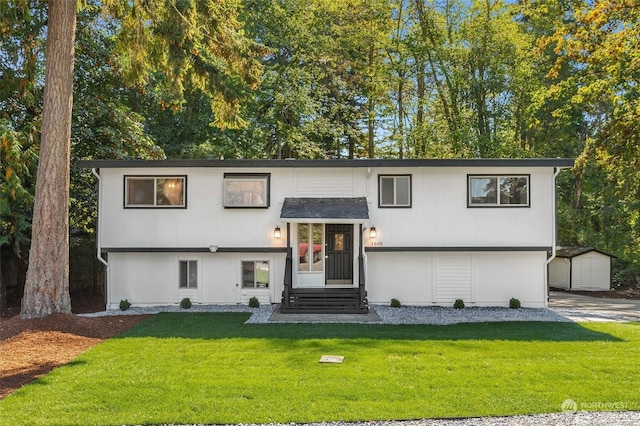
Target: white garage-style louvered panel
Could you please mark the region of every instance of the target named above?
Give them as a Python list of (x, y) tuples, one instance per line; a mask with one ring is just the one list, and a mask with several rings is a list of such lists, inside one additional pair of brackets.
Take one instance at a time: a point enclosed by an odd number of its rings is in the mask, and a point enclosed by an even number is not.
[(298, 183), (297, 187), (298, 197), (354, 197), (354, 180), (352, 171), (344, 171), (332, 169), (318, 172), (308, 172), (298, 177)]
[(469, 253), (442, 253), (434, 256), (434, 268), (436, 292), (436, 301), (439, 303), (452, 303), (457, 299), (461, 299), (466, 302), (471, 302), (471, 257)]

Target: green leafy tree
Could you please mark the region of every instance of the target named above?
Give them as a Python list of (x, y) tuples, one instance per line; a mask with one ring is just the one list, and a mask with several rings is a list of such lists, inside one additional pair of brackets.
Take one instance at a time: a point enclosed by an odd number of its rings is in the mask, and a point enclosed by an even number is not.
[[(232, 0), (221, 2), (208, 1), (182, 2), (168, 0), (153, 2), (140, 1), (126, 2), (108, 1), (103, 4), (105, 10), (118, 20), (114, 37), (123, 72), (128, 81), (138, 83), (141, 88), (152, 76), (155, 82), (154, 95), (168, 106), (181, 104), (185, 81), (209, 95), (214, 114), (213, 123), (221, 127), (240, 127), (243, 123), (239, 115), (239, 92), (258, 85), (261, 68), (257, 57), (262, 51), (259, 45), (243, 37), (241, 33), (241, 24), (236, 20), (238, 3)], [(76, 20), (76, 3), (49, 0), (47, 14), (47, 42), (40, 153), (35, 195), (31, 246), (21, 314), (23, 318), (41, 317), (56, 312), (70, 312), (68, 273), (70, 144), (72, 115), (74, 51)]]
[(401, 34), (410, 59), (405, 61), (414, 64), (407, 81), (415, 80), (415, 92), (408, 111), (416, 111), (410, 120), (411, 128), (406, 144), (411, 148), (411, 155), (443, 157), (502, 157), (531, 155), (518, 141), (518, 121), (522, 114), (517, 106), (522, 104), (523, 83), (528, 81), (533, 66), (530, 53), (533, 47), (533, 40), (513, 18), (512, 7), (501, 1), (489, 0), (433, 2), (422, 0), (415, 0), (402, 7), (407, 17), (406, 30)]
[(35, 127), (30, 134), (13, 130), (10, 123), (7, 119), (0, 119), (0, 252), (6, 252), (3, 257), (5, 271), (0, 276), (0, 306), (5, 306), (8, 287), (16, 288), (18, 284), (17, 270), (23, 269), (26, 259), (26, 254), (30, 243), (31, 219), (33, 200), (33, 189), (37, 160), (37, 146), (34, 139), (38, 137)]
[(253, 101), (248, 108), (251, 119), (252, 136), (265, 145), (265, 152), (272, 157), (320, 158), (327, 157), (362, 157), (372, 154), (378, 105), (387, 93), (380, 89), (380, 74), (385, 57), (384, 49), (388, 34), (388, 22), (391, 12), (388, 2), (354, 0), (338, 3), (322, 0), (315, 0), (311, 2), (248, 0), (245, 10), (248, 34), (268, 46), (272, 52), (264, 60), (265, 71), (263, 81)]
[[(541, 40), (542, 47), (552, 47), (557, 57), (548, 77), (554, 82), (549, 89), (552, 95), (568, 97), (570, 105), (578, 107), (586, 113), (590, 124), (584, 146), (576, 166), (579, 188), (574, 195), (574, 210), (584, 216), (582, 231), (591, 230), (586, 234), (573, 235), (573, 240), (580, 242), (601, 242), (603, 247), (623, 256), (630, 264), (629, 277), (640, 277), (640, 180), (637, 170), (640, 164), (640, 99), (638, 89), (640, 82), (640, 9), (634, 0), (601, 0), (593, 2), (577, 1), (567, 3), (565, 12), (566, 21), (555, 33)], [(570, 63), (576, 71), (567, 76), (561, 72)]]
[(146, 95), (125, 84), (121, 69), (115, 60), (115, 44), (111, 36), (116, 30), (114, 23), (102, 19), (99, 7), (90, 4), (78, 12), (78, 22), (76, 34), (76, 57), (74, 71), (74, 99), (72, 119), (71, 148), (70, 227), (74, 235), (90, 235), (94, 233), (97, 214), (96, 186), (92, 175), (85, 170), (78, 170), (74, 165), (78, 160), (97, 159), (163, 159), (166, 155), (145, 130), (145, 110), (139, 111), (133, 110), (140, 105), (132, 99)]
[(247, 124), (240, 115), (240, 102), (243, 91), (259, 86), (262, 70), (260, 59), (266, 52), (263, 46), (243, 36), (243, 24), (238, 19), (240, 0), (201, 0), (187, 1), (165, 0), (150, 1), (138, 0), (123, 2), (119, 0), (108, 0), (104, 2), (106, 11), (118, 21), (118, 30), (115, 37), (117, 53), (127, 81), (149, 89), (168, 107), (179, 108), (185, 101), (185, 89), (198, 90), (210, 99), (214, 125), (223, 128), (241, 128)]
[(46, 21), (46, 4), (39, 2), (8, 1), (0, 3), (0, 252), (2, 256), (3, 267), (0, 273), (0, 305), (4, 305), (8, 287), (17, 288), (20, 281), (18, 272), (25, 268), (31, 233), (31, 219), (37, 157), (37, 148), (39, 144), (39, 124), (41, 107), (42, 87), (38, 82), (42, 77), (41, 55), (43, 48), (42, 34)]

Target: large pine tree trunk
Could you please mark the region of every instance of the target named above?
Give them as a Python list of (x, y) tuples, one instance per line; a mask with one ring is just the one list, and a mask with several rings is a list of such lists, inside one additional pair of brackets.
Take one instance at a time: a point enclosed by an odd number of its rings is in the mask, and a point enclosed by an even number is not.
[(21, 318), (43, 317), (56, 312), (71, 313), (71, 306), (69, 292), (69, 231), (68, 216), (71, 118), (72, 108), (75, 30), (76, 26), (76, 0), (49, 0), (45, 82), (40, 151), (32, 227), (32, 236), (27, 275), (22, 303)]

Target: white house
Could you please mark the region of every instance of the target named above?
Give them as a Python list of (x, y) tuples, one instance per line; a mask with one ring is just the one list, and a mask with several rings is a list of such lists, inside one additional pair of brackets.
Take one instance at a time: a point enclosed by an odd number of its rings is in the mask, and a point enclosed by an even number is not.
[(549, 284), (551, 287), (570, 290), (607, 291), (611, 289), (611, 268), (612, 260), (615, 256), (610, 255), (593, 247), (562, 247), (557, 250), (556, 257), (549, 264)]
[(113, 309), (125, 298), (135, 305), (175, 304), (187, 296), (193, 303), (214, 304), (246, 303), (254, 295), (263, 303), (281, 303), (284, 312), (367, 312), (367, 303), (388, 304), (393, 297), (408, 305), (451, 305), (458, 298), (470, 306), (507, 306), (511, 297), (518, 298), (525, 307), (546, 307), (548, 251), (555, 247), (555, 178), (561, 169), (573, 166), (573, 159), (427, 159), (423, 160), (100, 160), (81, 162), (80, 167), (92, 168), (99, 181), (98, 257), (107, 265), (107, 307)]

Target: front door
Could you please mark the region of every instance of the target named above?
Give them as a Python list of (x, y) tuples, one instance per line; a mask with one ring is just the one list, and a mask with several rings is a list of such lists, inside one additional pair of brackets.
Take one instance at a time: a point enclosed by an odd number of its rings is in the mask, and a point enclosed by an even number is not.
[(325, 235), (325, 249), (326, 261), (325, 268), (326, 284), (353, 284), (353, 224), (326, 224)]

